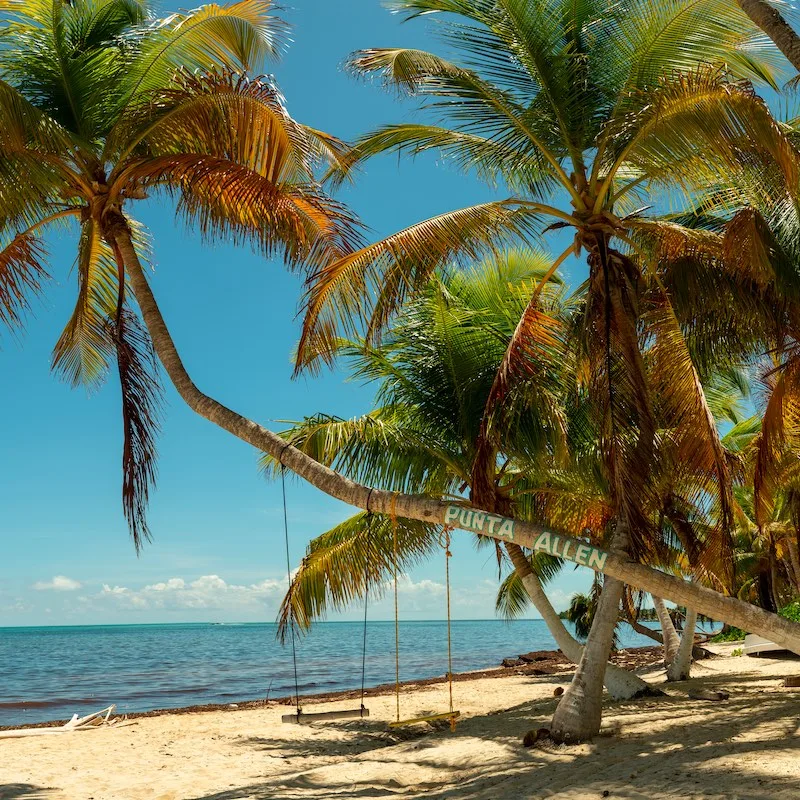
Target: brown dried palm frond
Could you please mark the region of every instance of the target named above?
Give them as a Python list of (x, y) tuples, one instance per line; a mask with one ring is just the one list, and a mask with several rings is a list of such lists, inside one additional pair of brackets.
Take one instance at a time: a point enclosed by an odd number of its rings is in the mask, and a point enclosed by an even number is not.
[(651, 342), (646, 354), (651, 388), (658, 401), (659, 420), (665, 427), (665, 441), (668, 445), (673, 481), (692, 480), (696, 497), (703, 495), (717, 498), (719, 505), (717, 535), (720, 555), (714, 561), (730, 564), (730, 536), (732, 517), (732, 498), (731, 477), (726, 453), (721, 443), (716, 421), (708, 405), (701, 381), (669, 297), (661, 286), (655, 290), (656, 296), (642, 319)]
[(157, 361), (149, 335), (136, 314), (128, 308), (122, 308), (117, 318), (109, 324), (109, 335), (115, 343), (121, 390), (123, 425), (123, 507), (133, 541), (137, 551), (151, 538), (146, 516), (150, 490), (154, 486), (157, 474), (156, 463), (156, 437), (159, 431), (163, 393), (159, 378)]
[(30, 296), (40, 293), (42, 281), (49, 277), (43, 263), (46, 254), (43, 243), (33, 234), (15, 236), (0, 252), (0, 323), (12, 329), (19, 327), (30, 308)]
[(759, 525), (767, 524), (771, 516), (774, 500), (785, 476), (787, 467), (796, 460), (796, 449), (800, 440), (800, 355), (791, 350), (786, 356), (785, 361), (776, 368), (769, 370), (761, 379), (767, 393), (767, 401), (762, 418), (761, 432), (755, 441), (754, 490), (755, 522)]
[(656, 506), (657, 500), (650, 476), (653, 465), (656, 428), (649, 382), (639, 341), (640, 314), (638, 284), (641, 279), (639, 269), (631, 259), (615, 250), (597, 252), (590, 259), (589, 290), (581, 318), (578, 344), (580, 357), (583, 362), (600, 440), (611, 501), (619, 516), (626, 519), (630, 528), (632, 552), (644, 557), (652, 554), (654, 539), (645, 509)]

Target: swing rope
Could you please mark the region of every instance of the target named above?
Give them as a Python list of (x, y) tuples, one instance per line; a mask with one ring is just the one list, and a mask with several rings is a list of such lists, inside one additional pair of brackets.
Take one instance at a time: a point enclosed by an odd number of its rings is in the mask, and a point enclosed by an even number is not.
[[(316, 721), (344, 718), (369, 717), (369, 711), (364, 705), (366, 665), (367, 631), (370, 564), (372, 541), (372, 513), (367, 507), (367, 547), (364, 568), (364, 587), (365, 591), (364, 612), (364, 625), (362, 651), (361, 700), (359, 709), (310, 713), (303, 713), (299, 700), (299, 678), (296, 647), (297, 633), (293, 597), (289, 597), (289, 623), (292, 648), (292, 655), (295, 689), (295, 713), (291, 715), (283, 715), (281, 719), (284, 723), (306, 724)], [(292, 590), (290, 546), (289, 542), (285, 466), (281, 463), (281, 477), (287, 573), (290, 596)], [(369, 506), (369, 495), (366, 505)]]
[(398, 576), (398, 528), (396, 510), (397, 493), (395, 492), (392, 497), (390, 513), (393, 531), (393, 556), (394, 578), (393, 584), (394, 590), (395, 637), (395, 665), (396, 679), (395, 683), (396, 705), (396, 721), (400, 723), (400, 692), (399, 669), (399, 629)]
[[(367, 632), (369, 587), (369, 567), (371, 554), (372, 524), (373, 517), (372, 513), (368, 509), (366, 518), (367, 524), (367, 543), (364, 567), (364, 618), (363, 635), (362, 658), (361, 693), (360, 701), (361, 709), (364, 709), (365, 676), (366, 672)], [(369, 506), (369, 498), (368, 496), (367, 507)]]
[(451, 602), (449, 561), (452, 556), (450, 549), (450, 538), (451, 527), (445, 525), (439, 540), (445, 552), (446, 602), (447, 612), (447, 635), (449, 710), (449, 714), (434, 715), (401, 722), (400, 717), (399, 643), (398, 563), (398, 529), (396, 509), (397, 493), (393, 493), (390, 510), (393, 533), (394, 603), (395, 627), (395, 678), (396, 722), (390, 725), (402, 725), (417, 722), (429, 721), (435, 719), (449, 718), (450, 729), (453, 733), (456, 729), (456, 719), (461, 713), (454, 710), (453, 690), (452, 649), (451, 624)]
[[(301, 708), (299, 702), (299, 687), (295, 637), (296, 639), (295, 629), (294, 610), (292, 601), (290, 603), (289, 615), (290, 619), (290, 632), (291, 638), (295, 688), (295, 698), (296, 712), (299, 719), (301, 712)], [(287, 579), (291, 585), (291, 565), (288, 530), (288, 521), (285, 478), (285, 466), (281, 463), (281, 475), (285, 541), (287, 568)]]
[(452, 650), (451, 629), (451, 607), (450, 584), (450, 574), (449, 563), (452, 556), (450, 549), (450, 528), (445, 527), (443, 532), (444, 536), (445, 566), (446, 586), (447, 616), (447, 637), (448, 659), (448, 684), (449, 692), (450, 728), (453, 733), (456, 728), (456, 719), (454, 714), (453, 693)]

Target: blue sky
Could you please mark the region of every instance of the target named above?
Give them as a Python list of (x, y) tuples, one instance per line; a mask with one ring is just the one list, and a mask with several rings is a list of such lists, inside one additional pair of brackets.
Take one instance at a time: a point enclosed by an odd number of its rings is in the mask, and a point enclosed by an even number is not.
[[(65, 234), (50, 241), (53, 281), (22, 336), (0, 335), (0, 496), (0, 625), (72, 624), (183, 621), (272, 621), (285, 581), (280, 485), (267, 483), (257, 472), (255, 451), (191, 413), (170, 388), (160, 445), (159, 480), (149, 516), (155, 541), (136, 557), (121, 510), (121, 428), (118, 389), (113, 378), (93, 397), (69, 388), (49, 373), (50, 352), (75, 300), (74, 240)], [(150, 201), (136, 211), (154, 235), (156, 273), (151, 283), (189, 371), (201, 388), (239, 411), (277, 429), (280, 421), (318, 412), (351, 416), (369, 409), (373, 390), (347, 381), (343, 373), (291, 380), (290, 354), (298, 335), (299, 280), (278, 264), (230, 246), (207, 247), (175, 223), (169, 205)], [(355, 48), (391, 46), (440, 47), (423, 22), (402, 24), (376, 0), (295, 0), (285, 14), (293, 27), (291, 49), (274, 71), (296, 119), (349, 139), (379, 124), (413, 118), (413, 107), (343, 72), (342, 61)], [(413, 161), (388, 157), (369, 162), (354, 186), (341, 195), (379, 237), (428, 216), (494, 197), (488, 188), (426, 157)], [(498, 577), (492, 554), (476, 553), (468, 534), (459, 534), (453, 547), (454, 617), (491, 618)], [(296, 561), (308, 540), (351, 513), (346, 506), (293, 479), (287, 484), (293, 554)], [(443, 565), (440, 558), (409, 574), (401, 586), (402, 614), (412, 619), (443, 617)], [(587, 575), (568, 570), (551, 586), (555, 606), (564, 607), (570, 594), (588, 584)], [(385, 601), (373, 609), (374, 618), (389, 618), (391, 610)]]

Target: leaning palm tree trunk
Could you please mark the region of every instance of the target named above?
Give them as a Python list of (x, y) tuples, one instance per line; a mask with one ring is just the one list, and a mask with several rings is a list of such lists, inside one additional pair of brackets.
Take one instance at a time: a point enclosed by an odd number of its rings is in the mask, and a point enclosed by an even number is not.
[[(602, 701), (603, 673), (613, 645), (615, 628), (619, 619), (620, 605), (624, 590), (624, 583), (617, 579), (606, 576), (583, 654), (572, 681), (558, 705), (551, 724), (551, 737), (557, 741), (568, 742), (578, 742), (591, 739), (599, 732), (602, 718)], [(626, 522), (619, 520), (612, 542), (612, 548), (622, 551), (627, 547), (629, 539)]]
[[(253, 421), (233, 411), (199, 390), (187, 373), (146, 279), (129, 232), (125, 226), (119, 224), (113, 232), (113, 238), (120, 250), (131, 285), (156, 352), (176, 390), (192, 410), (240, 439), (265, 452), (322, 491), (353, 506), (386, 514), (394, 511), (397, 515), (430, 523), (468, 526), (452, 517), (454, 505), (435, 498), (382, 491), (355, 482), (330, 469), (293, 447), (279, 436)], [(691, 607), (708, 616), (762, 635), (800, 654), (800, 626), (745, 602), (679, 579), (612, 553), (603, 553), (595, 548), (598, 557), (586, 566), (638, 588), (670, 599), (674, 602)], [(552, 535), (539, 525), (489, 514), (476, 509), (482, 519), (496, 519), (499, 523), (485, 534), (500, 541), (512, 540), (531, 549), (547, 549), (539, 537)], [(558, 534), (558, 543), (575, 554), (587, 550), (585, 543), (567, 534)]]
[(737, 0), (738, 5), (752, 21), (756, 25), (766, 34), (795, 68), (800, 72), (800, 38), (781, 14), (766, 0)]
[(661, 627), (664, 650), (664, 663), (667, 668), (674, 661), (680, 646), (681, 642), (665, 604), (662, 598), (656, 596), (652, 596), (654, 605), (659, 621)]
[(619, 607), (624, 588), (623, 581), (606, 576), (586, 645), (572, 681), (560, 701), (551, 724), (551, 737), (557, 741), (568, 742), (578, 742), (590, 739), (599, 732), (601, 723), (603, 674), (612, 648), (615, 627), (619, 616)]
[[(532, 603), (540, 614), (561, 651), (570, 661), (578, 665), (583, 655), (584, 647), (570, 634), (550, 602), (539, 579), (519, 545), (506, 542), (505, 547)], [(634, 673), (607, 662), (604, 675), (604, 683), (611, 697), (618, 700), (629, 699), (655, 693), (654, 689), (645, 681)]]
[(673, 659), (667, 666), (667, 681), (678, 681), (687, 679), (690, 674), (694, 641), (694, 635), (697, 619), (697, 612), (688, 607), (679, 647)]

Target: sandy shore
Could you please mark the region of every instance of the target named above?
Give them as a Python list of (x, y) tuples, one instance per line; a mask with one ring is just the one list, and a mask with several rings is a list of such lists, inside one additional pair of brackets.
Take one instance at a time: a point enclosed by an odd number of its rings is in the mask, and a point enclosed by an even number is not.
[[(456, 683), (456, 705), (463, 717), (455, 734), (421, 725), (392, 732), (385, 723), (395, 715), (393, 694), (369, 697), (370, 719), (334, 722), (306, 727), (282, 724), (279, 717), (291, 710), (281, 705), (232, 711), (163, 715), (132, 720), (123, 726), (56, 737), (0, 740), (0, 798), (44, 798), (52, 800), (275, 800), (286, 798), (384, 798), (394, 796), (437, 798), (696, 798), (776, 800), (800, 798), (800, 690), (782, 688), (784, 675), (800, 673), (800, 661), (731, 657), (732, 646), (718, 646), (721, 657), (696, 663), (691, 681), (667, 685), (668, 697), (621, 703), (606, 702), (605, 733), (591, 744), (567, 748), (549, 744), (528, 750), (520, 745), (525, 731), (547, 724), (554, 708), (553, 689), (568, 682), (571, 673), (483, 678)], [(403, 691), (404, 717), (447, 709), (447, 685), (433, 684)], [(715, 686), (730, 691), (730, 700), (716, 703), (688, 700), (688, 689)], [(353, 707), (352, 699), (315, 704), (314, 711)], [(663, 672), (651, 668), (644, 677), (661, 685)]]

